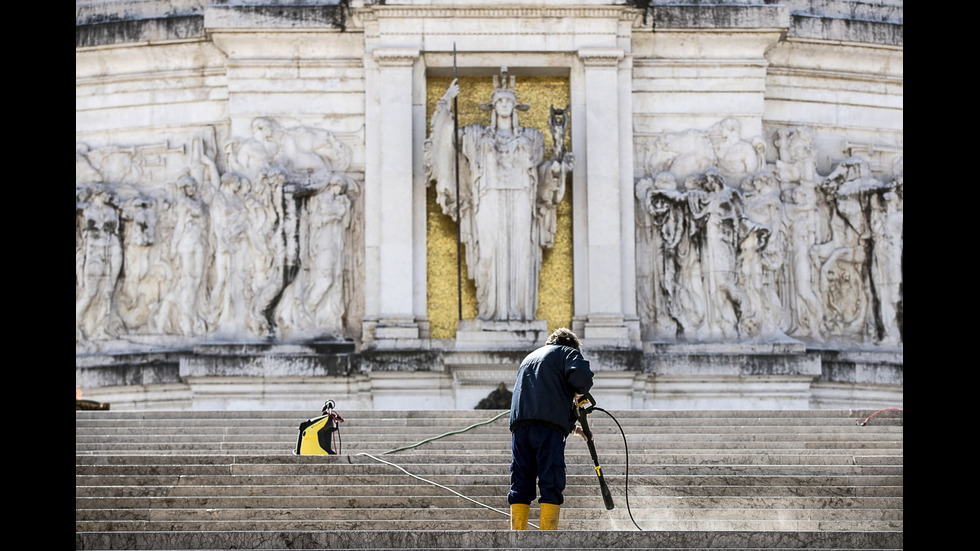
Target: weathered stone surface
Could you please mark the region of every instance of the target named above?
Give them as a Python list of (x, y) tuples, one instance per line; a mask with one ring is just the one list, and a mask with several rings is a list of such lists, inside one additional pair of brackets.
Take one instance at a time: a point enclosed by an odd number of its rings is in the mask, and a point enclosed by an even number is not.
[[(874, 409), (807, 411), (764, 410), (612, 411), (628, 438), (629, 455), (616, 423), (601, 411), (589, 415), (598, 453), (617, 506), (609, 512), (603, 508), (590, 455), (583, 441), (569, 440), (565, 451), (568, 477), (559, 532), (507, 530), (508, 420), (492, 412), (413, 410), (365, 411), (341, 407), (341, 455), (291, 455), (299, 424), (310, 411), (76, 412), (76, 548), (179, 549), (211, 548), (432, 549), (900, 549), (903, 544), (903, 413), (894, 411), (875, 413)], [(629, 459), (629, 510), (624, 499), (623, 473)], [(538, 506), (532, 505), (531, 524), (537, 524)], [(407, 476), (402, 469), (438, 485)]]
[(903, 533), (775, 532), (689, 532), (677, 531), (637, 532), (633, 531), (605, 532), (562, 530), (559, 535), (542, 532), (512, 532), (500, 530), (418, 531), (399, 531), (341, 531), (254, 533), (244, 532), (147, 534), (116, 532), (76, 534), (76, 549), (215, 549), (219, 548), (318, 549), (425, 549), (433, 548), (540, 549), (676, 549), (680, 546), (702, 549), (801, 549), (817, 547), (825, 549), (900, 549), (904, 547)]
[[(499, 6), (494, 2), (442, 0), (420, 2), (157, 0), (111, 3), (83, 0), (76, 4), (76, 382), (87, 391), (132, 384), (152, 403), (156, 384), (183, 392), (179, 407), (190, 407), (191, 388), (226, 375), (244, 385), (213, 386), (214, 404), (241, 406), (265, 382), (282, 391), (269, 404), (284, 404), (298, 379), (323, 377), (364, 406), (398, 402), (406, 392), (422, 391), (431, 405), (466, 408), (506, 378), (511, 358), (542, 343), (548, 323), (536, 319), (539, 256), (555, 232), (555, 205), (566, 185), (571, 195), (570, 321), (605, 378), (596, 382), (630, 407), (648, 407), (687, 392), (728, 405), (723, 388), (735, 379), (750, 396), (764, 396), (764, 384), (793, 404), (874, 400), (901, 401), (904, 314), (903, 287), (903, 10), (902, 1), (768, 0), (540, 1)], [(470, 185), (457, 199), (449, 163), (427, 163), (426, 142), (429, 75), (495, 75), (504, 64), (520, 84), (535, 74), (562, 75), (568, 87), (569, 111), (557, 106), (552, 142), (529, 131), (534, 152), (515, 165), (503, 122), (517, 119), (511, 109), (473, 127), (472, 142), (495, 147), (463, 155), (460, 175), (487, 174), (494, 186)], [(481, 222), (464, 229), (470, 276), (482, 280), (478, 320), (462, 320), (455, 340), (430, 338), (427, 286), (427, 169), (438, 166), (440, 207)], [(497, 196), (524, 180), (544, 182), (521, 207), (492, 209), (487, 189)], [(442, 124), (437, 151), (453, 160), (450, 124)], [(507, 81), (494, 97), (526, 101)], [(708, 377), (704, 394), (690, 385), (698, 376)]]
[(222, 344), (220, 345), (199, 345), (194, 348), (194, 354), (184, 357), (181, 362), (180, 372), (182, 377), (305, 377), (346, 376), (357, 372), (358, 368), (357, 356), (353, 355), (353, 345), (349, 345), (349, 351), (322, 353), (312, 346), (268, 345), (244, 345)]
[(181, 353), (177, 352), (166, 353), (133, 353), (106, 355), (92, 355), (76, 356), (76, 386), (84, 388), (90, 388), (133, 385), (156, 385), (180, 382), (179, 366)]
[(118, 44), (144, 42), (154, 42), (171, 40), (204, 39), (205, 29), (203, 16), (197, 15), (152, 19), (113, 21), (76, 25), (76, 47), (92, 47)]

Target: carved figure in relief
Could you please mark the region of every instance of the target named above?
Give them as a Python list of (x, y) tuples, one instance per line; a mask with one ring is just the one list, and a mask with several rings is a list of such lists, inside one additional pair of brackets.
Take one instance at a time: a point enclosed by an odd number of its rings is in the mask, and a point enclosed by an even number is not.
[(656, 336), (674, 338), (689, 333), (693, 336), (703, 321), (703, 300), (699, 293), (692, 292), (687, 280), (691, 266), (684, 263), (691, 251), (690, 231), (687, 226), (685, 194), (678, 190), (676, 179), (671, 172), (661, 172), (652, 179), (642, 178), (636, 189), (654, 230), (651, 241), (653, 254), (652, 299), (653, 311), (651, 315)]
[(207, 330), (205, 314), (207, 301), (206, 286), (206, 277), (210, 255), (208, 244), (209, 226), (208, 209), (199, 197), (198, 182), (189, 175), (183, 175), (175, 184), (177, 196), (170, 210), (174, 222), (169, 262), (174, 274), (173, 284), (161, 307), (160, 327), (165, 333), (188, 336), (204, 335)]
[(701, 336), (711, 339), (737, 337), (739, 320), (743, 313), (744, 293), (738, 285), (739, 250), (743, 241), (750, 236), (757, 240), (759, 249), (765, 248), (768, 230), (744, 217), (744, 200), (742, 194), (736, 189), (726, 186), (720, 173), (711, 169), (695, 180), (696, 188), (687, 190), (687, 203), (694, 224), (693, 231), (698, 247), (703, 279), (705, 302), (705, 328)]
[(210, 247), (213, 252), (213, 265), (209, 299), (211, 310), (209, 318), (217, 336), (231, 337), (247, 334), (249, 323), (248, 305), (251, 301), (251, 284), (252, 280), (248, 231), (250, 222), (244, 202), (250, 191), (247, 179), (236, 173), (227, 173), (221, 177), (220, 189), (213, 196), (210, 210), (211, 218)]
[(832, 207), (830, 222), (831, 239), (813, 249), (820, 263), (820, 288), (824, 298), (824, 317), (825, 331), (831, 334), (860, 336), (865, 333), (869, 303), (867, 293), (866, 247), (870, 234), (865, 211), (866, 205), (865, 190), (878, 187), (878, 182), (871, 177), (866, 162), (856, 158), (849, 158), (841, 162), (830, 175), (825, 178), (821, 185)]
[(273, 164), (279, 152), (280, 146), (273, 138), (276, 126), (273, 121), (263, 118), (256, 118), (251, 122), (252, 137), (245, 140), (232, 140), (225, 146), (226, 160), (226, 165), (230, 170), (238, 173), (253, 181), (258, 178), (261, 172)]
[(110, 324), (114, 324), (114, 292), (122, 265), (122, 246), (120, 238), (120, 216), (114, 201), (114, 196), (108, 187), (100, 185), (93, 188), (88, 202), (75, 205), (81, 214), (81, 245), (76, 247), (77, 284), (76, 299), (76, 341), (88, 340), (104, 340), (113, 336), (114, 331), (110, 330)]
[[(494, 90), (489, 104), (481, 104), (481, 109), (492, 111), (490, 126), (475, 124), (459, 129), (460, 198), (455, 196), (455, 179), (452, 117), (449, 105), (460, 89), (454, 80), (438, 103), (431, 124), (431, 135), (426, 144), (427, 181), (435, 182), (438, 201), (444, 213), (455, 219), (458, 200), (461, 239), (465, 245), (468, 274), (476, 282), (478, 319), (500, 321), (534, 321), (537, 307), (537, 287), (541, 261), (541, 248), (551, 246), (547, 220), (555, 211), (555, 199), (563, 193), (565, 175), (572, 169), (573, 161), (569, 155), (544, 161), (544, 137), (539, 131), (519, 126), (517, 112), (528, 109), (527, 105), (518, 103), (513, 77), (508, 81), (505, 69), (501, 79), (494, 78)], [(539, 202), (538, 197), (551, 199)]]
[(709, 136), (705, 132), (693, 130), (689, 130), (672, 137), (667, 143), (665, 150), (673, 156), (667, 169), (672, 173), (681, 177), (696, 175), (716, 166), (716, 158), (714, 148)]
[(720, 172), (725, 178), (739, 180), (764, 168), (766, 145), (761, 135), (744, 140), (741, 135), (741, 125), (737, 119), (726, 118), (705, 130), (690, 129), (680, 132), (659, 134), (650, 138), (643, 156), (645, 174), (652, 175), (664, 171), (669, 171), (681, 179), (697, 176), (712, 168)]
[(635, 215), (636, 225), (636, 255), (637, 277), (636, 285), (638, 317), (643, 331), (644, 338), (676, 335), (676, 328), (663, 328), (656, 318), (660, 305), (667, 308), (663, 299), (658, 293), (664, 276), (659, 272), (661, 265), (657, 244), (659, 239), (650, 206), (650, 193), (653, 187), (653, 178), (645, 177), (638, 180), (635, 186), (636, 211)]
[(76, 157), (75, 161), (76, 173), (76, 187), (103, 183), (103, 177), (92, 165), (87, 156), (89, 148), (86, 144), (80, 143), (76, 143)]
[(290, 193), (302, 201), (301, 217), (306, 221), (300, 234), (299, 247), (300, 264), (298, 273), (289, 290), (291, 300), (283, 300), (292, 310), (289, 314), (281, 317), (279, 324), (283, 332), (291, 335), (339, 338), (343, 336), (343, 318), (345, 311), (345, 293), (344, 268), (346, 264), (346, 243), (351, 221), (353, 182), (339, 174), (333, 174), (327, 182), (310, 181), (303, 185), (296, 185)]
[[(251, 213), (248, 241), (254, 259), (249, 331), (257, 336), (275, 335), (291, 337), (332, 335), (339, 336), (342, 332), (345, 296), (342, 283), (345, 268), (343, 243), (338, 250), (337, 240), (346, 241), (350, 224), (350, 198), (342, 191), (343, 200), (327, 198), (335, 192), (325, 192), (335, 182), (346, 191), (353, 187), (353, 182), (339, 173), (350, 165), (351, 149), (328, 131), (302, 126), (283, 128), (270, 119), (259, 118), (252, 122), (253, 138), (230, 143), (226, 148), (229, 167), (245, 178), (251, 192), (244, 200), (244, 208)], [(337, 201), (346, 201), (343, 229), (337, 232), (325, 220), (334, 218)]]
[(780, 285), (783, 278), (786, 243), (785, 214), (773, 174), (766, 170), (749, 177), (742, 185), (746, 198), (746, 214), (748, 218), (770, 229), (766, 246), (759, 251), (756, 243), (751, 244), (752, 249), (758, 251), (757, 261), (746, 261), (742, 263), (742, 273), (740, 283), (749, 298), (749, 302), (758, 315), (758, 333), (767, 337), (782, 335), (786, 322), (783, 318), (781, 294), (785, 296), (785, 291)]
[(225, 146), (226, 166), (244, 180), (251, 192), (244, 201), (250, 222), (247, 231), (249, 247), (251, 253), (250, 284), (248, 291), (248, 328), (252, 336), (261, 337), (268, 336), (274, 327), (273, 312), (284, 286), (285, 254), (285, 203), (283, 191), (286, 182), (285, 169), (277, 164), (281, 147), (276, 135), (280, 129), (277, 124), (266, 118), (256, 118), (251, 122), (252, 137), (244, 140), (232, 140)]
[(825, 323), (827, 332), (837, 335), (878, 339), (880, 322), (877, 318), (880, 313), (873, 308), (876, 302), (871, 274), (872, 259), (868, 253), (874, 245), (871, 223), (873, 198), (890, 187), (872, 176), (868, 162), (862, 158), (852, 157), (840, 162), (821, 185), (833, 210), (830, 221), (831, 239), (816, 249), (821, 262), (821, 283), (825, 296)]
[(778, 153), (775, 173), (779, 181), (789, 184), (796, 184), (805, 183), (816, 186), (820, 179), (816, 169), (816, 153), (815, 136), (812, 130), (806, 127), (800, 127), (793, 131), (782, 129), (778, 130), (774, 139), (774, 143)]
[(168, 279), (169, 269), (165, 263), (157, 262), (154, 246), (157, 242), (157, 220), (156, 203), (153, 198), (137, 193), (123, 204), (120, 217), (124, 220), (123, 267), (124, 279), (117, 292), (117, 309), (120, 317), (128, 332), (133, 333), (147, 330), (165, 290), (165, 283)]
[(814, 274), (817, 264), (810, 251), (818, 242), (818, 213), (816, 188), (810, 184), (800, 184), (785, 190), (782, 195), (788, 222), (788, 249), (790, 260), (788, 275), (790, 282), (789, 304), (792, 315), (790, 334), (819, 341), (822, 340), (820, 324), (823, 317), (823, 308), (816, 290), (818, 288)]
[(285, 170), (272, 168), (264, 171), (251, 183), (252, 192), (245, 202), (251, 221), (248, 234), (250, 247), (252, 251), (252, 299), (249, 309), (250, 330), (253, 336), (268, 337), (274, 330), (274, 311), (285, 284), (287, 243), (285, 234), (284, 189), (287, 183)]
[(892, 185), (871, 196), (871, 229), (873, 242), (870, 275), (878, 306), (878, 322), (879, 326), (876, 336), (880, 343), (890, 345), (899, 345), (903, 341), (900, 316), (902, 312), (903, 290), (903, 177), (899, 177)]
[(714, 144), (718, 170), (730, 177), (739, 177), (754, 173), (765, 168), (765, 144), (761, 137), (754, 138), (750, 141), (741, 139), (741, 126), (737, 119), (727, 118), (718, 123), (712, 130), (720, 135), (720, 139)]
[(225, 147), (227, 168), (243, 178), (251, 193), (243, 200), (249, 214), (248, 241), (252, 259), (250, 273), (248, 328), (252, 336), (267, 337), (274, 329), (273, 313), (285, 283), (285, 211), (286, 203), (283, 191), (287, 180), (285, 170), (278, 161), (281, 148), (278, 138), (279, 126), (268, 118), (256, 118), (251, 122), (252, 137), (244, 140), (231, 140)]
[(351, 226), (352, 200), (355, 190), (354, 181), (339, 173), (350, 163), (350, 149), (330, 133), (318, 129), (299, 127), (286, 130), (282, 138), (283, 163), (287, 170), (289, 182), (284, 189), (286, 206), (284, 228), (287, 237), (286, 256), (287, 285), (277, 309), (276, 322), (282, 336), (342, 338), (343, 334), (345, 307), (345, 270), (348, 265), (346, 244)]

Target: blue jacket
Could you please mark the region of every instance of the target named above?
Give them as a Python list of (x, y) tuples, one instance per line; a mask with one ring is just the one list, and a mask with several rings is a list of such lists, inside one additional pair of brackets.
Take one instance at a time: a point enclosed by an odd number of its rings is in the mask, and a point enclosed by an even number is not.
[(510, 431), (522, 426), (531, 425), (548, 426), (567, 436), (575, 426), (573, 397), (576, 393), (583, 394), (589, 391), (593, 384), (593, 373), (588, 362), (580, 352), (571, 347), (558, 345), (546, 345), (528, 355), (523, 361), (519, 370), (513, 392), (510, 420)]

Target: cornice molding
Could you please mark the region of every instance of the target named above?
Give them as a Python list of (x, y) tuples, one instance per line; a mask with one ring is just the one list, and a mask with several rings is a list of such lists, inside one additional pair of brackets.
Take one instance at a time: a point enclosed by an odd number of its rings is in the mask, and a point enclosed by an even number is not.
[(586, 48), (578, 50), (577, 54), (586, 66), (616, 66), (625, 57), (625, 53), (623, 49), (613, 48)]
[(379, 65), (391, 67), (402, 66), (412, 66), (419, 57), (421, 53), (419, 49), (401, 48), (378, 48), (372, 51), (372, 56)]

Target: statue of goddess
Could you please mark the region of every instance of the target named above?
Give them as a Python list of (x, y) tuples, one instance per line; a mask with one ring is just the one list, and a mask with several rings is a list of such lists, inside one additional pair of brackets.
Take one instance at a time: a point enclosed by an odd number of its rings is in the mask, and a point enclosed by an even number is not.
[(436, 184), (437, 196), (444, 213), (455, 219), (458, 200), (461, 239), (465, 246), (468, 274), (475, 280), (479, 319), (493, 321), (534, 321), (537, 307), (538, 279), (541, 265), (542, 247), (550, 247), (552, 238), (547, 230), (554, 215), (555, 201), (540, 199), (561, 197), (562, 190), (552, 188), (564, 185), (565, 175), (571, 170), (573, 161), (569, 154), (559, 153), (562, 157), (544, 161), (544, 135), (536, 130), (519, 126), (517, 111), (526, 111), (530, 106), (518, 103), (513, 77), (508, 81), (505, 67), (501, 79), (494, 77), (494, 90), (489, 104), (481, 104), (481, 110), (492, 110), (490, 126), (475, 124), (458, 129), (460, 197), (456, 197), (451, 101), (460, 91), (455, 79), (438, 103), (431, 124), (431, 135), (426, 144), (427, 180)]

